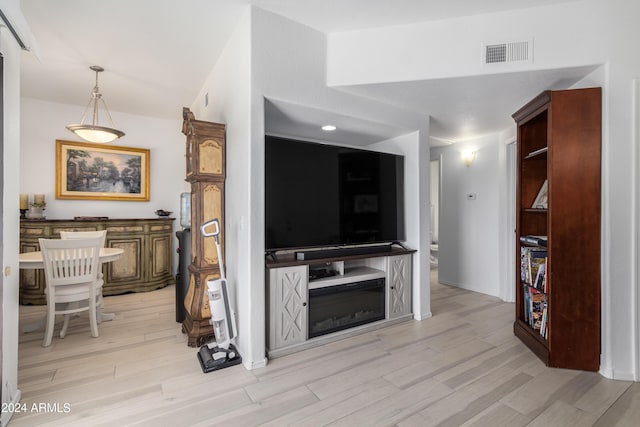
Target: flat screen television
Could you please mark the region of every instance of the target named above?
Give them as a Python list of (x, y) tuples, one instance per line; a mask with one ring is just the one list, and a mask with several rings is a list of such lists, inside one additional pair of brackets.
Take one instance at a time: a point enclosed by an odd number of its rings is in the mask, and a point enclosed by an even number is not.
[(401, 241), (405, 239), (404, 214), (404, 156), (270, 136), (265, 137), (265, 244), (267, 251), (299, 248), (320, 247)]

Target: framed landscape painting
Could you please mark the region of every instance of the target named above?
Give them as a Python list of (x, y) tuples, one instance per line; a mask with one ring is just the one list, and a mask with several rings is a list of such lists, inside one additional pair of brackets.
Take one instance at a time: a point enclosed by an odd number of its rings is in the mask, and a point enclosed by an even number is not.
[(56, 140), (56, 199), (114, 200), (125, 201), (149, 201), (150, 150), (137, 148)]

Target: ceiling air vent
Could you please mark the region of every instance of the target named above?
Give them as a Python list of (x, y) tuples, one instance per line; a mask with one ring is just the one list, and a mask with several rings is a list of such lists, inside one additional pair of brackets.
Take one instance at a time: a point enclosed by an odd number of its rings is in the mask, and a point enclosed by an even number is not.
[(483, 65), (510, 63), (519, 62), (519, 63), (526, 62), (532, 63), (532, 41), (519, 41), (515, 42), (495, 43), (490, 44), (486, 43), (482, 45), (483, 57)]

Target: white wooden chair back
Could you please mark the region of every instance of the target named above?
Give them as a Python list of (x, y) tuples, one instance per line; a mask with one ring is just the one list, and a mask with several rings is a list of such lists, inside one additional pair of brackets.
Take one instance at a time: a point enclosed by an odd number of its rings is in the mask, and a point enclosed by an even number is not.
[(60, 234), (62, 240), (75, 239), (84, 239), (98, 237), (102, 237), (102, 243), (101, 247), (104, 247), (105, 244), (107, 231), (105, 230), (101, 230), (97, 231), (61, 231)]
[(39, 239), (40, 246), (42, 250), (47, 286), (55, 286), (93, 282), (97, 279), (97, 275), (100, 267), (99, 256), (100, 249), (102, 246), (102, 238), (96, 236), (95, 238), (66, 240), (58, 239)]

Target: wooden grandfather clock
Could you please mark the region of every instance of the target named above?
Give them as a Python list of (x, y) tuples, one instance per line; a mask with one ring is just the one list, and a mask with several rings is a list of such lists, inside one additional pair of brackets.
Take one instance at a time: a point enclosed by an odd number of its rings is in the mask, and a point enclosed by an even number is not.
[(221, 277), (214, 237), (203, 238), (200, 228), (204, 222), (217, 218), (220, 223), (220, 241), (222, 253), (224, 253), (224, 197), (225, 175), (225, 124), (195, 120), (193, 113), (186, 106), (183, 110), (183, 124), (182, 131), (186, 136), (186, 181), (191, 184), (191, 263), (188, 268), (190, 275), (188, 290), (184, 301), (186, 314), (182, 327), (184, 333), (188, 334), (188, 345), (193, 347), (202, 345), (215, 335), (209, 322), (211, 317), (206, 284), (208, 279)]

